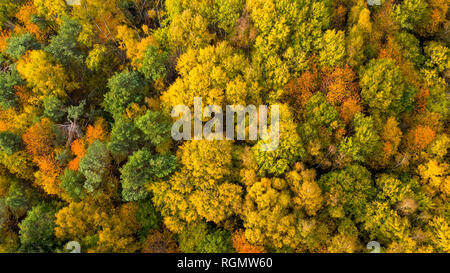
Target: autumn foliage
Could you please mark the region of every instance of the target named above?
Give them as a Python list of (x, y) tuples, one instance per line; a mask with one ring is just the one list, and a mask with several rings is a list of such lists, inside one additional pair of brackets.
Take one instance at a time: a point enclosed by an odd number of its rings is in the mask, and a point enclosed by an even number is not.
[[(156, 1), (132, 0), (75, 0), (0, 0), (0, 252), (68, 252), (66, 245), (72, 241), (79, 242), (83, 253), (111, 252), (144, 253), (336, 253), (368, 252), (367, 243), (377, 241), (385, 253), (450, 252), (449, 99), (450, 65), (449, 22), (450, 2), (445, 0), (307, 0), (176, 0)], [(180, 121), (171, 111), (182, 104), (187, 121), (200, 122), (203, 129), (231, 113), (229, 106), (268, 106), (268, 133), (279, 133), (278, 139), (264, 139), (262, 125), (257, 139), (249, 139), (253, 116), (245, 114), (243, 124), (224, 124), (224, 133), (242, 127), (247, 135), (245, 139), (199, 139), (173, 139), (173, 124)], [(196, 97), (202, 97), (203, 118), (194, 117)], [(185, 122), (180, 130), (191, 136), (197, 129)], [(208, 104), (224, 110), (207, 117)], [(277, 144), (274, 150), (263, 149), (270, 140)]]

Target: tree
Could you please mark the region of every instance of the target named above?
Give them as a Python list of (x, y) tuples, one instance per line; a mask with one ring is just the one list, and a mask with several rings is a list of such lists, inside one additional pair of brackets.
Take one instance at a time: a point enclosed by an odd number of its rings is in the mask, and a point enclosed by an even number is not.
[[(155, 39), (152, 35), (144, 37), (141, 37), (137, 29), (132, 29), (126, 25), (122, 25), (117, 28), (117, 38), (121, 41), (120, 48), (127, 51), (127, 56), (131, 61), (132, 66), (136, 68), (140, 68), (148, 47), (155, 46), (157, 48), (158, 44)], [(148, 34), (148, 28), (145, 26), (143, 26), (144, 33)]]
[(42, 18), (38, 16), (36, 8), (33, 2), (27, 0), (18, 11), (15, 16), (28, 33), (32, 34), (38, 41), (42, 41), (46, 39), (48, 29), (48, 25)]
[(334, 106), (339, 113), (339, 116), (344, 123), (348, 124), (354, 117), (357, 113), (362, 111), (362, 106), (360, 102), (360, 97), (359, 93), (360, 91), (356, 73), (348, 65), (343, 68), (337, 68), (330, 74), (325, 76), (322, 82), (322, 89), (328, 102)]
[(151, 183), (150, 188), (153, 193), (153, 202), (164, 218), (164, 222), (168, 229), (176, 233), (182, 232), (188, 224), (204, 219), (210, 221), (221, 224), (235, 212), (235, 208), (239, 203), (242, 190), (240, 186), (229, 182), (229, 177), (231, 170), (231, 145), (229, 141), (221, 141), (195, 140), (186, 142), (178, 151), (178, 156), (180, 164), (180, 169), (173, 174), (168, 181)]
[(39, 49), (40, 45), (38, 44), (33, 36), (28, 33), (25, 34), (11, 37), (6, 41), (8, 45), (4, 52), (6, 55), (13, 59), (17, 60), (19, 59), (24, 55), (26, 51), (30, 50)]
[(342, 66), (344, 62), (345, 54), (345, 36), (343, 31), (327, 30), (323, 36), (322, 46), (323, 48), (319, 56), (319, 61), (322, 66), (334, 67), (337, 66)]
[(187, 9), (173, 19), (168, 28), (167, 32), (167, 36), (168, 42), (171, 48), (175, 51), (184, 51), (189, 48), (198, 49), (204, 47), (210, 43), (214, 36), (207, 31), (208, 23), (202, 16), (198, 14), (194, 14), (190, 9)]
[[(82, 250), (88, 252), (134, 252), (137, 248), (134, 236), (139, 229), (139, 225), (136, 219), (136, 204), (132, 203), (126, 203), (119, 207), (114, 207), (111, 199), (105, 196), (100, 196), (94, 199), (90, 197), (86, 198), (80, 202), (71, 202), (68, 206), (61, 209), (55, 215), (56, 219), (55, 236), (61, 240), (75, 240), (81, 243)], [(74, 229), (75, 225), (78, 228)]]
[[(331, 19), (332, 9), (331, 1), (285, 2), (257, 0), (247, 2), (247, 8), (256, 27), (260, 30), (255, 42), (255, 49), (257, 54), (255, 58), (262, 66), (267, 76), (267, 80), (275, 90), (282, 88), (286, 82), (280, 78), (283, 75), (277, 71), (280, 67), (285, 66), (287, 71), (295, 73), (301, 72), (307, 68), (307, 59), (313, 51), (321, 49), (322, 45), (323, 31), (329, 27)], [(283, 83), (280, 87), (278, 83)], [(284, 73), (289, 79), (289, 76)]]
[(60, 244), (56, 239), (53, 230), (55, 227), (55, 216), (56, 208), (52, 205), (43, 203), (43, 204), (33, 207), (33, 209), (29, 211), (25, 219), (19, 224), (20, 244), (20, 252), (42, 252), (47, 253), (56, 251), (56, 248), (60, 246)]
[(450, 192), (450, 181), (446, 175), (449, 169), (449, 164), (440, 162), (435, 159), (431, 159), (431, 160), (424, 164), (418, 166), (418, 173), (422, 178), (421, 182), (426, 186), (428, 192), (432, 195), (436, 194), (441, 193), (445, 196), (449, 196)]
[(2, 131), (4, 132), (0, 132), (0, 149), (2, 149), (6, 154), (11, 155), (18, 151), (23, 149), (23, 145), (22, 138), (8, 131)]
[(357, 224), (363, 221), (366, 213), (366, 208), (376, 193), (371, 177), (371, 173), (365, 168), (359, 165), (351, 165), (342, 170), (330, 172), (320, 177), (318, 183), (321, 188), (332, 203), (328, 208), (330, 215), (335, 218), (351, 217)]
[(234, 35), (232, 39), (233, 44), (239, 48), (245, 49), (249, 49), (254, 43), (257, 36), (257, 32), (258, 32), (251, 19), (247, 9), (245, 7), (241, 15), (236, 22), (236, 26), (234, 31)]
[(399, 44), (401, 48), (400, 50), (402, 55), (407, 59), (411, 61), (418, 67), (422, 66), (424, 62), (424, 56), (422, 52), (422, 49), (420, 45), (420, 42), (414, 35), (407, 32), (400, 32), (395, 35), (395, 41)]
[(122, 196), (125, 201), (135, 201), (142, 200), (149, 196), (145, 188), (145, 185), (150, 182), (159, 181), (170, 175), (176, 168), (176, 157), (172, 156), (157, 155), (153, 155), (147, 150), (139, 150), (129, 157), (128, 161), (121, 169), (122, 188), (123, 186)]
[(33, 180), (34, 178), (35, 167), (32, 161), (32, 156), (25, 151), (26, 150), (22, 150), (10, 155), (8, 155), (2, 151), (0, 151), (0, 161), (1, 165), (5, 167), (11, 174), (13, 174), (22, 179)]
[(231, 240), (231, 234), (227, 231), (218, 229), (206, 235), (204, 239), (198, 244), (198, 249), (200, 253), (232, 253), (233, 251)]
[(316, 93), (320, 86), (320, 79), (319, 74), (316, 69), (312, 71), (307, 71), (301, 74), (300, 78), (294, 79), (289, 81), (285, 88), (286, 92), (286, 96), (288, 101), (296, 115), (301, 115), (312, 94)]
[(391, 116), (397, 116), (403, 112), (411, 109), (415, 92), (414, 88), (407, 86), (399, 69), (392, 60), (388, 59), (371, 60), (368, 65), (362, 70), (360, 84), (362, 89), (361, 94), (363, 101), (369, 108), (372, 114), (382, 117)]
[(53, 36), (50, 40), (49, 44), (44, 49), (44, 51), (50, 54), (57, 60), (67, 68), (72, 65), (80, 66), (83, 62), (83, 57), (80, 51), (77, 47), (77, 40), (79, 35), (81, 31), (81, 27), (80, 23), (76, 20), (74, 20), (67, 16), (63, 16), (61, 25), (57, 35)]
[(85, 179), (83, 175), (79, 172), (69, 169), (65, 169), (64, 174), (59, 178), (61, 181), (61, 186), (67, 194), (73, 201), (77, 202), (81, 200), (85, 197), (84, 187)]
[(245, 234), (243, 230), (235, 231), (232, 235), (232, 241), (233, 247), (237, 254), (238, 253), (264, 253), (265, 251), (264, 247), (259, 246), (255, 246), (249, 243), (245, 237)]
[(293, 204), (290, 193), (283, 187), (283, 183), (279, 187), (277, 182), (283, 182), (278, 179), (263, 178), (247, 188), (247, 192), (244, 203), (242, 213), (242, 218), (244, 222), (245, 236), (249, 243), (259, 246), (262, 245), (269, 247), (275, 247), (279, 249), (286, 247), (290, 247), (295, 248), (299, 242), (296, 238), (298, 220), (296, 213), (293, 209)]
[(109, 77), (112, 75), (117, 66), (119, 61), (117, 57), (114, 53), (112, 48), (99, 44), (95, 44), (92, 50), (88, 54), (85, 61), (87, 68), (95, 72), (101, 72), (105, 74)]
[(66, 88), (68, 91), (73, 89), (73, 84), (70, 83), (67, 75), (64, 69), (61, 65), (56, 63), (52, 56), (41, 50), (31, 50), (29, 54), (21, 58), (18, 62), (17, 69), (21, 76), (28, 82), (28, 86), (32, 88), (35, 93), (38, 100), (42, 100), (45, 96), (52, 95), (62, 98), (66, 97)]
[(91, 144), (86, 151), (86, 155), (80, 160), (79, 166), (79, 170), (81, 174), (83, 174), (86, 179), (84, 187), (87, 191), (91, 193), (100, 187), (103, 180), (103, 178), (106, 174), (107, 170), (110, 160), (108, 152), (105, 144), (97, 140)]
[(79, 165), (80, 161), (86, 154), (86, 144), (84, 140), (82, 139), (77, 139), (72, 142), (71, 147), (70, 146), (73, 155), (75, 155), (75, 158), (68, 163), (68, 168), (72, 170), (76, 171), (79, 169)]
[(52, 2), (48, 2), (44, 0), (36, 0), (34, 3), (39, 14), (46, 17), (49, 20), (53, 20), (58, 19), (62, 16), (67, 14), (66, 9), (67, 8), (66, 4), (64, 0), (57, 0)]
[(141, 200), (137, 202), (138, 207), (136, 211), (136, 218), (139, 224), (139, 229), (137, 233), (138, 238), (142, 242), (147, 239), (146, 244), (149, 248), (149, 240), (152, 235), (158, 234), (155, 230), (160, 226), (162, 218), (160, 214), (156, 210), (150, 198), (146, 198), (148, 199)]
[(432, 241), (436, 248), (439, 252), (448, 252), (450, 248), (450, 243), (449, 232), (450, 228), (448, 222), (444, 217), (437, 217), (433, 218), (430, 224), (430, 228), (434, 236), (432, 237)]
[[(373, 35), (373, 24), (371, 20), (371, 12), (365, 3), (359, 0), (359, 3), (351, 8), (348, 17), (348, 34), (346, 37), (346, 49), (348, 57), (348, 64), (354, 67), (359, 67), (368, 57), (365, 51), (371, 45), (368, 44), (370, 36)], [(385, 19), (385, 16), (381, 17)]]
[(51, 154), (56, 143), (56, 139), (53, 130), (52, 123), (49, 119), (45, 118), (38, 122), (37, 122), (32, 126), (28, 129), (22, 137), (24, 142), (26, 146), (27, 151), (36, 158), (38, 158), (42, 156)]
[(17, 71), (14, 65), (10, 72), (0, 72), (0, 107), (3, 109), (8, 109), (12, 107), (16, 106), (17, 102), (16, 89), (13, 87), (22, 83), (20, 76)]
[[(267, 174), (272, 175), (279, 176), (290, 170), (297, 161), (305, 157), (305, 150), (302, 145), (301, 139), (296, 130), (296, 126), (289, 117), (292, 117), (287, 108), (281, 108), (280, 112), (284, 113), (285, 117), (281, 116), (278, 122), (279, 130), (279, 145), (275, 150), (267, 151), (262, 151), (262, 144), (270, 145), (270, 140), (259, 140), (256, 145), (252, 148), (256, 163), (258, 164), (259, 170), (259, 174), (263, 176)], [(275, 124), (271, 124), (271, 130), (275, 130), (274, 128)]]
[(85, 137), (87, 144), (91, 144), (97, 140), (101, 141), (102, 142), (106, 142), (108, 139), (108, 126), (104, 118), (100, 117), (95, 120), (95, 121), (93, 125), (89, 125), (86, 130), (86, 134)]
[(168, 230), (164, 229), (163, 231), (155, 230), (150, 232), (146, 241), (143, 248), (142, 252), (147, 253), (176, 253), (180, 250), (178, 250), (177, 242), (173, 235)]
[(54, 96), (48, 96), (50, 97), (45, 97), (43, 101), (44, 109), (44, 115), (52, 120), (52, 121), (56, 122), (61, 121), (61, 119), (65, 116), (66, 112), (66, 108), (63, 101)]
[(142, 141), (143, 137), (140, 132), (136, 127), (133, 121), (122, 117), (116, 119), (111, 131), (110, 142), (106, 145), (111, 154), (117, 162), (121, 162), (134, 152), (137, 151)]
[(244, 55), (234, 52), (232, 47), (225, 42), (221, 42), (215, 46), (209, 46), (202, 49), (190, 49), (179, 58), (176, 68), (181, 77), (177, 78), (167, 91), (162, 94), (161, 99), (163, 105), (169, 108), (181, 104), (193, 107), (195, 97), (202, 97), (203, 101), (206, 105), (239, 104), (245, 105), (259, 102), (259, 92), (260, 88), (256, 81), (256, 76), (248, 61)]
[(103, 105), (106, 111), (110, 113), (116, 118), (123, 113), (128, 106), (132, 103), (142, 103), (146, 92), (146, 86), (141, 78), (137, 72), (133, 71), (125, 71), (121, 73), (117, 73), (112, 77), (108, 81), (108, 85), (109, 91), (105, 95)]
[(84, 113), (84, 107), (86, 106), (86, 102), (84, 99), (78, 106), (74, 106), (74, 105), (67, 107), (67, 117), (68, 119), (73, 121), (74, 122), (78, 121), (83, 115)]
[[(40, 195), (34, 191), (29, 182), (15, 177), (13, 176), (7, 175), (2, 177), (3, 182), (8, 184), (7, 191), (5, 188), (5, 196), (1, 198), (4, 200), (4, 204), (5, 208), (9, 211), (17, 222), (23, 219), (24, 217), (31, 208), (36, 205), (39, 200), (42, 196), (38, 196)], [(17, 226), (14, 227), (17, 228)]]
[(162, 113), (149, 110), (147, 110), (146, 114), (138, 118), (135, 123), (137, 128), (141, 130), (143, 134), (145, 141), (150, 143), (155, 146), (158, 146), (168, 141), (171, 133), (172, 124), (169, 118)]
[[(363, 227), (366, 230), (370, 231), (371, 238), (376, 238), (382, 242), (385, 243), (392, 241), (402, 241), (406, 239), (408, 235), (408, 230), (410, 226), (408, 219), (400, 216), (396, 211), (391, 209), (388, 203), (383, 202), (379, 201), (376, 201), (368, 206), (367, 211), (366, 221)], [(380, 222), (384, 223), (383, 225), (379, 225)]]
[(383, 153), (382, 158), (383, 162), (381, 164), (387, 165), (392, 157), (395, 156), (398, 151), (399, 146), (401, 142), (403, 134), (399, 127), (399, 124), (394, 117), (390, 117), (386, 122), (380, 135), (383, 142), (383, 148), (382, 146)]
[(299, 174), (297, 170), (290, 172), (286, 176), (286, 180), (291, 190), (294, 194), (293, 202), (297, 205), (304, 209), (307, 215), (313, 216), (317, 214), (318, 210), (322, 208), (324, 199), (322, 195), (322, 191), (318, 184), (315, 180), (316, 175), (314, 170), (301, 170)]
[(436, 136), (436, 132), (431, 128), (427, 126), (418, 125), (418, 126), (410, 130), (406, 136), (407, 145), (408, 149), (409, 150), (414, 153), (423, 150), (434, 140)]
[(188, 228), (179, 235), (180, 248), (183, 252), (196, 253), (229, 253), (233, 252), (231, 240), (231, 237), (228, 231), (217, 229), (209, 228), (206, 223), (201, 222), (199, 223), (194, 223), (188, 226)]
[(141, 61), (140, 65), (139, 70), (144, 76), (148, 80), (154, 82), (158, 79), (164, 79), (167, 73), (168, 53), (160, 50), (156, 46), (151, 45), (146, 48), (144, 57)]
[(340, 125), (339, 119), (339, 115), (335, 108), (326, 101), (325, 98), (321, 92), (318, 92), (310, 98), (306, 106), (306, 113), (308, 121), (317, 126), (322, 126), (330, 130), (336, 130)]
[(13, 16), (13, 15), (20, 7), (23, 1), (20, 0), (6, 1), (5, 0), (0, 2), (0, 29), (3, 29), (6, 22), (10, 20), (8, 19)]
[(409, 30), (414, 30), (419, 25), (424, 24), (429, 21), (430, 11), (427, 1), (423, 0), (406, 0), (401, 3), (395, 6), (392, 12), (394, 19), (399, 23), (402, 28)]
[(435, 69), (438, 73), (442, 73), (450, 68), (450, 49), (441, 43), (435, 41), (431, 41), (425, 46), (424, 51), (427, 57), (427, 60), (425, 64), (428, 68)]
[(345, 137), (339, 145), (339, 150), (343, 153), (348, 156), (353, 160), (365, 163), (369, 158), (369, 156), (377, 155), (380, 151), (380, 138), (375, 128), (374, 122), (372, 117), (364, 117), (362, 114), (358, 113), (355, 117), (353, 121), (354, 135), (350, 137)]

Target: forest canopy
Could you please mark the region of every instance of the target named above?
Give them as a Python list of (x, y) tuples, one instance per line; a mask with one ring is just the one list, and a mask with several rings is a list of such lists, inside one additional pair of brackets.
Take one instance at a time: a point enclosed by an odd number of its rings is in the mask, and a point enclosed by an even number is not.
[[(82, 252), (208, 253), (323, 252), (365, 252), (368, 241), (379, 241), (383, 252), (450, 252), (450, 163), (449, 158), (450, 2), (445, 0), (191, 0), (78, 0), (0, 0), (0, 252), (67, 252), (66, 245), (72, 241), (79, 242)], [(278, 105), (280, 110), (279, 148), (274, 151), (261, 151), (262, 140), (175, 140), (171, 138), (172, 108), (180, 103), (192, 108), (195, 97), (202, 97), (205, 104), (228, 105)]]

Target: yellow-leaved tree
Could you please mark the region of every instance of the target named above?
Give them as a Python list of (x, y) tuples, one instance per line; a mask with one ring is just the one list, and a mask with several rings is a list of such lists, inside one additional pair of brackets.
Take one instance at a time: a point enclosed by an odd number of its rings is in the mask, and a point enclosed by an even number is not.
[(166, 225), (173, 232), (178, 233), (182, 231), (186, 225), (202, 219), (213, 222), (217, 224), (223, 224), (230, 216), (234, 214), (240, 203), (242, 188), (238, 185), (230, 182), (232, 167), (232, 144), (228, 141), (220, 141), (192, 140), (184, 143), (178, 153), (181, 163), (180, 170), (173, 174), (169, 181), (153, 183), (150, 187), (154, 194), (153, 201), (156, 207), (160, 210)]

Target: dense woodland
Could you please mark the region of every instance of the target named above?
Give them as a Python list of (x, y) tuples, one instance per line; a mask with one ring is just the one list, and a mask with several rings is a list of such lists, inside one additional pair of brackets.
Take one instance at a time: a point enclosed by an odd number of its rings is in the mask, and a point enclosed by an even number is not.
[[(364, 0), (88, 0), (75, 1), (52, 0), (0, 0), (0, 252), (65, 252), (68, 241), (79, 241), (82, 252), (315, 252), (367, 252), (366, 243), (375, 240), (381, 244), (383, 252), (450, 252), (449, 101), (450, 59), (449, 4), (447, 0), (381, 0), (381, 5), (370, 5)], [(280, 147), (274, 151), (260, 151), (260, 141), (174, 141), (170, 135), (172, 124), (171, 109), (178, 104), (193, 106), (194, 97), (202, 97), (204, 104), (229, 105), (280, 105)]]

